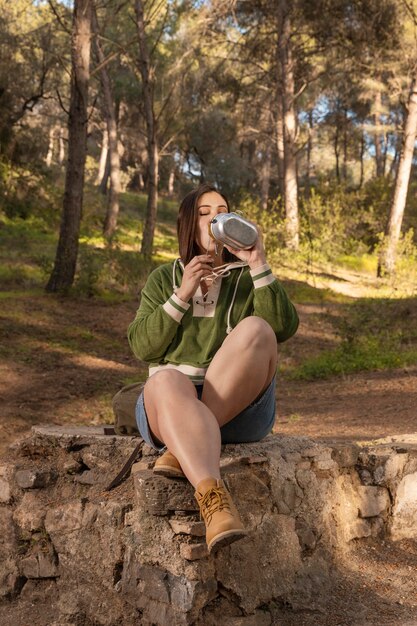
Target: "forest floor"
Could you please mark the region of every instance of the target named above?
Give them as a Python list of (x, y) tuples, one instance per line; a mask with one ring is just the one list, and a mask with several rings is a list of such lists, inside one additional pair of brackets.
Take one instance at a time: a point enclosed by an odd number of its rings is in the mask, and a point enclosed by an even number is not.
[[(1, 431), (0, 454), (12, 443), (29, 435), (31, 426), (39, 423), (68, 424), (112, 423), (111, 397), (122, 385), (146, 378), (146, 367), (132, 356), (126, 338), (126, 328), (134, 316), (137, 305), (136, 299), (109, 302), (99, 298), (63, 298), (36, 291), (4, 292), (1, 299), (0, 398), (2, 407), (0, 418)], [(351, 440), (358, 441), (373, 440), (417, 431), (417, 365), (413, 364), (389, 369), (353, 372), (322, 378), (320, 355), (334, 352), (341, 343), (340, 319), (346, 320), (346, 300), (314, 298), (308, 302), (300, 285), (293, 281), (286, 281), (287, 289), (298, 298), (297, 308), (300, 316), (300, 327), (294, 338), (279, 346), (281, 366), (278, 378), (276, 432), (292, 435), (305, 435), (320, 441)], [(275, 607), (274, 624), (286, 626), (318, 625), (322, 626), (417, 625), (417, 542), (381, 542), (374, 539), (358, 542), (350, 571), (344, 571), (336, 582), (335, 593), (323, 614), (295, 613), (284, 607)], [(39, 604), (21, 601), (0, 609), (9, 626), (42, 626), (49, 623), (48, 607), (39, 600)], [(411, 329), (417, 329), (417, 298), (408, 298), (372, 305), (371, 318), (375, 315), (395, 321), (401, 320)], [(291, 375), (306, 362), (313, 363), (308, 381)], [(361, 310), (357, 324), (367, 324), (370, 316)], [(408, 348), (414, 340), (413, 331), (407, 338)]]
[[(98, 299), (60, 298), (39, 292), (5, 293), (1, 299), (0, 396), (1, 408), (0, 421), (3, 435), (0, 442), (0, 455), (12, 441), (29, 434), (31, 426), (39, 423), (72, 424), (112, 423), (111, 397), (123, 385), (146, 378), (146, 366), (133, 358), (126, 337), (126, 328), (135, 315), (137, 301), (108, 302)], [(345, 304), (323, 302), (319, 304), (300, 303), (296, 304), (300, 319), (299, 331), (291, 340), (279, 346), (282, 373), (278, 375), (276, 432), (294, 435), (304, 435), (323, 440), (361, 440), (417, 432), (417, 365), (409, 365), (377, 371), (362, 371), (315, 379), (306, 380), (291, 377), (290, 372), (340, 345), (340, 338), (335, 330), (334, 319), (342, 315)], [(417, 299), (391, 301), (389, 315), (393, 318), (404, 318), (411, 329), (417, 329)], [(380, 317), (386, 317), (389, 313), (381, 304)]]

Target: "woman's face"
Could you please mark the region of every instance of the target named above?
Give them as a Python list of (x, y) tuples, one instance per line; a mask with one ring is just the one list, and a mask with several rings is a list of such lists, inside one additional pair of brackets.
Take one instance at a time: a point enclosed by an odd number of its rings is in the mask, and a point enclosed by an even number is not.
[(195, 240), (201, 254), (207, 253), (210, 254), (215, 252), (215, 242), (209, 234), (209, 223), (218, 213), (228, 213), (228, 208), (225, 199), (218, 193), (213, 191), (203, 194), (199, 199), (197, 207), (198, 215), (196, 227)]

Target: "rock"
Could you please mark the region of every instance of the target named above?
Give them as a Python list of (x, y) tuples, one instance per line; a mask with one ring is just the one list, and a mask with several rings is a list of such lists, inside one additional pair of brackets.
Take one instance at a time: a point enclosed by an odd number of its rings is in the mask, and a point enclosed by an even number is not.
[(15, 509), (13, 514), (13, 518), (17, 525), (22, 529), (29, 532), (41, 529), (46, 515), (46, 507), (40, 500), (36, 492), (29, 491), (24, 494), (22, 500)]
[(169, 523), (172, 529), (175, 534), (181, 534), (190, 535), (194, 536), (201, 537), (205, 536), (205, 525), (203, 521), (186, 520), (176, 519), (170, 519)]
[(365, 469), (360, 469), (359, 472), (358, 471), (362, 483), (367, 486), (373, 484), (373, 478), (372, 474), (369, 470)]
[(295, 511), (301, 502), (303, 496), (303, 492), (296, 482), (293, 482), (287, 479), (283, 484), (281, 494), (282, 500), (285, 504), (287, 506), (288, 514)]
[(296, 478), (298, 483), (302, 490), (306, 489), (310, 486), (309, 485), (313, 483), (315, 479), (314, 473), (310, 470), (305, 469), (301, 469), (296, 472)]
[(0, 467), (0, 503), (7, 504), (11, 502), (12, 496), (11, 486), (10, 482), (11, 476), (12, 471), (10, 466), (3, 463)]
[(359, 503), (359, 515), (363, 518), (367, 518), (377, 516), (387, 511), (390, 504), (390, 498), (387, 489), (381, 487), (365, 486), (358, 487)]
[(191, 561), (199, 559), (205, 558), (209, 555), (208, 549), (206, 543), (199, 543), (197, 544), (181, 544), (180, 549), (180, 553), (183, 558)]
[(409, 459), (409, 454), (399, 454), (395, 453), (389, 457), (384, 465), (377, 468), (374, 473), (374, 480), (376, 484), (387, 486), (394, 490), (398, 485), (402, 477), (406, 465)]
[(352, 444), (348, 444), (344, 445), (337, 444), (332, 447), (332, 459), (337, 463), (339, 467), (343, 468), (347, 468), (354, 467), (357, 463), (360, 450), (358, 446)]
[(305, 527), (297, 528), (297, 535), (298, 535), (301, 547), (304, 550), (313, 550), (316, 546), (317, 542), (317, 538), (315, 532), (310, 528)]
[(66, 534), (75, 530), (79, 530), (82, 526), (83, 504), (80, 500), (66, 503), (52, 509), (48, 510), (45, 520), (45, 528), (48, 534), (52, 536), (58, 533)]
[(399, 484), (397, 490), (392, 513), (391, 536), (394, 540), (410, 538), (414, 539), (417, 538), (417, 472), (408, 475), (403, 478)]
[(19, 593), (21, 586), (21, 578), (14, 558), (10, 557), (0, 560), (0, 598), (11, 598)]
[(0, 556), (5, 556), (9, 549), (13, 550), (16, 545), (16, 530), (13, 521), (13, 514), (12, 510), (2, 507), (0, 507)]
[(41, 553), (29, 556), (21, 560), (20, 565), (22, 574), (27, 578), (31, 578), (35, 579), (42, 578), (51, 578), (59, 576), (58, 569), (54, 556)]
[(260, 455), (244, 456), (240, 455), (241, 456), (235, 456), (222, 458), (220, 462), (220, 468), (226, 471), (230, 468), (247, 465), (261, 464), (268, 463), (268, 457)]
[(115, 450), (114, 445), (103, 445), (102, 442), (98, 443), (97, 442), (83, 448), (80, 452), (80, 456), (83, 463), (90, 469), (107, 470), (112, 469), (115, 455)]
[(90, 486), (96, 484), (94, 483), (98, 482), (96, 473), (92, 470), (87, 470), (82, 473), (82, 474), (75, 476), (75, 481), (76, 481), (81, 484)]
[(56, 587), (56, 580), (52, 579), (28, 579), (21, 590), (20, 597), (32, 603), (45, 602), (45, 598), (51, 598), (56, 597), (57, 590)]
[(131, 473), (133, 474), (140, 471), (147, 470), (151, 469), (154, 463), (153, 460), (147, 460), (143, 459), (133, 464), (131, 468)]
[(70, 458), (63, 466), (63, 470), (68, 474), (74, 474), (79, 473), (82, 467), (82, 464), (72, 457), (70, 457)]
[(13, 522), (12, 511), (1, 506), (0, 511), (0, 527), (1, 531), (0, 536), (0, 597), (13, 596), (19, 589), (19, 573), (17, 565), (17, 559), (18, 543), (16, 535), (16, 531)]
[(349, 540), (368, 537), (372, 536), (372, 525), (369, 520), (361, 519), (357, 519), (349, 524), (347, 528), (347, 536)]
[(262, 524), (247, 537), (216, 553), (216, 562), (217, 580), (225, 588), (231, 591), (238, 599), (238, 603), (245, 613), (252, 613), (269, 598), (285, 596), (293, 586), (298, 571), (301, 566), (301, 551), (299, 541), (295, 529), (295, 522), (292, 517), (276, 514), (272, 517), (266, 516)]
[[(36, 428), (31, 440), (13, 449), (14, 462), (0, 476), (11, 484), (0, 509), (0, 595), (10, 599), (17, 596), (23, 587), (22, 597), (33, 604), (47, 588), (54, 606), (56, 626), (93, 623), (103, 626), (144, 624), (161, 626), (272, 625), (283, 609), (293, 620), (317, 613), (320, 622), (323, 604), (335, 590), (334, 564), (348, 564), (362, 538), (384, 537), (388, 526), (394, 535), (413, 537), (417, 530), (416, 500), (417, 450), (402, 443), (401, 452), (386, 443), (380, 448), (368, 443), (360, 448), (350, 444), (323, 444), (303, 438), (272, 435), (257, 443), (222, 446), (222, 474), (249, 533), (244, 539), (209, 555), (204, 540), (205, 526), (198, 518), (198, 507), (190, 483), (154, 475), (150, 468), (158, 453), (142, 445), (142, 457), (133, 465), (132, 475), (115, 490), (104, 492), (101, 477), (108, 483), (108, 473), (115, 475), (138, 442), (137, 438), (104, 436), (101, 429)], [(58, 479), (44, 482), (44, 487), (36, 488), (41, 477), (46, 475), (55, 467)], [(29, 486), (22, 491), (9, 478), (20, 472), (21, 483)]]
[(227, 621), (227, 626), (270, 626), (272, 623), (272, 619), (270, 613), (265, 612), (261, 611), (257, 611), (254, 615), (251, 615), (239, 617), (229, 617)]
[(177, 510), (188, 511), (198, 511), (198, 505), (194, 497), (194, 491), (190, 483), (183, 481), (174, 480), (160, 476), (156, 476), (150, 471), (137, 472), (133, 475), (137, 502), (151, 515), (166, 515)]
[(233, 498), (239, 501), (238, 507), (243, 507), (246, 503), (251, 504), (255, 502), (259, 504), (270, 499), (270, 491), (266, 484), (250, 471), (243, 471), (225, 475), (225, 483)]
[(56, 480), (58, 474), (54, 471), (38, 470), (17, 470), (15, 474), (15, 479), (18, 485), (21, 489), (44, 488)]
[(152, 447), (145, 443), (144, 442), (142, 449), (142, 455), (148, 457), (154, 457), (158, 456), (159, 453)]
[(141, 566), (137, 570), (137, 586), (135, 596), (135, 605), (143, 611), (143, 618), (154, 624), (191, 624), (194, 616), (198, 614), (199, 610), (216, 595), (217, 587), (215, 581), (211, 580), (206, 582), (194, 581), (189, 581), (182, 576), (176, 576), (168, 571), (158, 567)]

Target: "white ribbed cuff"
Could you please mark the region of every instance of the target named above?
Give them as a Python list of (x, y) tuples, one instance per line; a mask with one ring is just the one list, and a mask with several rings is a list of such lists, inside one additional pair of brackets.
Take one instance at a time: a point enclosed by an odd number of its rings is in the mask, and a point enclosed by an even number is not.
[(190, 304), (183, 301), (179, 298), (178, 298), (174, 292), (170, 297), (164, 304), (162, 308), (166, 311), (167, 314), (177, 322), (180, 323), (184, 315), (190, 307)]
[(263, 287), (272, 283), (275, 281), (275, 278), (269, 265), (270, 264), (265, 264), (250, 270), (250, 274), (252, 278), (254, 285), (254, 289), (258, 288)]

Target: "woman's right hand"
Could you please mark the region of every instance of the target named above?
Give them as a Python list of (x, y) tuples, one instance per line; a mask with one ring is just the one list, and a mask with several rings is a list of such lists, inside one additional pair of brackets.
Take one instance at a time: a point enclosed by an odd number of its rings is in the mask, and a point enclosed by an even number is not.
[(176, 294), (183, 302), (187, 302), (192, 297), (193, 297), (202, 279), (213, 271), (213, 258), (209, 255), (197, 255), (185, 266), (181, 286), (177, 289)]

